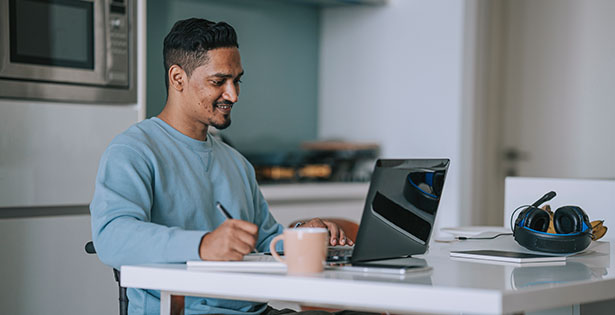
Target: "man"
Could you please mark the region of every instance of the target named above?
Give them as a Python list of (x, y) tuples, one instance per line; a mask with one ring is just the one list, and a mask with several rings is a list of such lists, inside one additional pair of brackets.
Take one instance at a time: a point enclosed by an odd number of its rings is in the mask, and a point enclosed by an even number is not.
[[(230, 125), (232, 105), (238, 100), (240, 80), (243, 74), (235, 31), (230, 25), (194, 18), (177, 22), (164, 40), (164, 61), (168, 96), (166, 104), (160, 115), (136, 124), (114, 139), (102, 156), (97, 176), (95, 192), (91, 205), (93, 240), (100, 260), (116, 268), (128, 264), (159, 263), (179, 263), (191, 260), (240, 260), (253, 250), (267, 251), (271, 238), (282, 232), (283, 227), (274, 220), (256, 182), (253, 168), (246, 159), (233, 149), (209, 135), (207, 131), (210, 125), (222, 130)], [(186, 313), (255, 314), (272, 311), (265, 303), (186, 297), (185, 302)], [(159, 313), (159, 291), (128, 289), (129, 314)], [(347, 244), (344, 232), (336, 225), (325, 220), (313, 219), (304, 225), (329, 228), (331, 245)], [(234, 219), (227, 219), (215, 206), (219, 201)]]

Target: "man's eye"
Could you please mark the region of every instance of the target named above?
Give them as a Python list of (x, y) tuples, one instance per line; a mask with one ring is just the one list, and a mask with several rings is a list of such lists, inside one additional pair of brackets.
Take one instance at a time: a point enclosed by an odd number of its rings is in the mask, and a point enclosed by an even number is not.
[(211, 82), (213, 85), (220, 86), (223, 84), (223, 81), (219, 80), (211, 80)]
[(243, 82), (239, 79), (238, 79), (233, 82), (236, 84), (242, 83)]

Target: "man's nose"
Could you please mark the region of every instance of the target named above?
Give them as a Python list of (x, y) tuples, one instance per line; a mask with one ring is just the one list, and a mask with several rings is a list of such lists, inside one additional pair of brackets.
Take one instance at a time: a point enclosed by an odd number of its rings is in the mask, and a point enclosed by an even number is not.
[(238, 101), (238, 93), (239, 95), (238, 87), (231, 83), (229, 83), (228, 85), (227, 83), (225, 90), (223, 94), (223, 98), (228, 101), (234, 103)]

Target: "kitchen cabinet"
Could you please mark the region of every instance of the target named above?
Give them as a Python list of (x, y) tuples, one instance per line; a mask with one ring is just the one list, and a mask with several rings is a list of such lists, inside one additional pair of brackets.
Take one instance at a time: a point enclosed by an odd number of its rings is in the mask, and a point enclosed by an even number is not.
[(261, 185), (261, 190), (270, 207), (271, 212), (278, 222), (286, 226), (292, 222), (299, 219), (307, 219), (315, 217), (319, 217), (323, 218), (328, 217), (345, 218), (359, 223), (361, 218), (365, 200), (369, 187), (369, 183), (364, 182), (358, 183), (322, 183)]
[(321, 6), (330, 6), (351, 5), (383, 5), (387, 3), (387, 0), (286, 0), (288, 1), (307, 4), (311, 4)]

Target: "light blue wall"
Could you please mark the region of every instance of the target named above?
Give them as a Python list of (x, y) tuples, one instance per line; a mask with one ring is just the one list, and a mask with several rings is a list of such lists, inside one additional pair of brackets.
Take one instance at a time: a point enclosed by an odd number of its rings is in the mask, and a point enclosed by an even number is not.
[(192, 17), (200, 17), (215, 21), (225, 21), (234, 26), (237, 32), (245, 75), (242, 80), (240, 100), (233, 109), (231, 126), (223, 132), (238, 149), (246, 151), (267, 150), (283, 147), (295, 146), (304, 140), (314, 140), (317, 135), (317, 95), (319, 36), (319, 11), (317, 7), (276, 0), (174, 0), (148, 1), (147, 40), (147, 117), (156, 116), (164, 107), (166, 95), (162, 54), (162, 41), (176, 20)]

